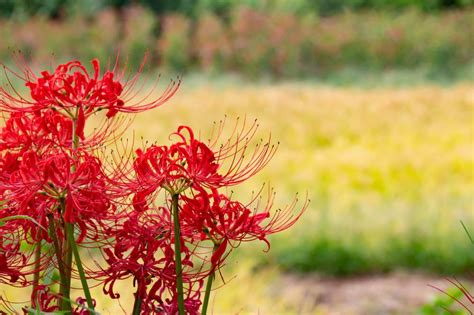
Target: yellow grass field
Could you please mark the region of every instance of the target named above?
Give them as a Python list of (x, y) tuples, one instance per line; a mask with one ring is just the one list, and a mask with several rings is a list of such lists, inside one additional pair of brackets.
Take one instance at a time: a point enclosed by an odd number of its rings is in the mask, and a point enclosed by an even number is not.
[[(213, 122), (227, 117), (229, 131), (237, 117), (251, 121), (258, 119), (259, 124), (258, 137), (266, 138), (270, 133), (273, 140), (280, 142), (279, 149), (270, 164), (246, 186), (235, 188), (235, 193), (244, 200), (252, 190), (258, 190), (264, 181), (277, 190), (276, 204), (282, 206), (291, 201), (295, 193), (308, 194), (311, 204), (299, 222), (291, 229), (274, 238), (270, 254), (263, 253), (264, 245), (242, 245), (242, 250), (235, 251), (228, 269), (223, 270), (224, 278), (232, 281), (220, 289), (211, 303), (214, 314), (292, 314), (305, 310), (314, 314), (327, 314), (322, 310), (301, 304), (303, 296), (287, 298), (278, 294), (282, 270), (272, 262), (280, 261), (275, 252), (289, 246), (317, 240), (322, 233), (351, 246), (361, 246), (369, 251), (384, 247), (387, 242), (398, 238), (403, 239), (415, 231), (430, 240), (429, 245), (451, 254), (452, 244), (468, 240), (460, 224), (461, 220), (474, 231), (474, 87), (468, 84), (449, 87), (431, 87), (366, 89), (328, 87), (306, 83), (287, 83), (235, 86), (203, 83), (187, 87), (186, 80), (177, 95), (161, 108), (136, 116), (132, 126), (136, 140), (140, 137), (163, 144), (168, 143), (168, 135), (180, 125), (188, 125), (206, 135), (212, 130)], [(99, 299), (98, 308), (104, 314), (123, 314), (118, 302)], [(2, 285), (0, 295), (19, 301), (26, 301), (29, 294), (28, 290), (13, 291)], [(133, 289), (125, 284), (121, 291), (123, 298), (121, 303), (126, 310), (131, 310)]]

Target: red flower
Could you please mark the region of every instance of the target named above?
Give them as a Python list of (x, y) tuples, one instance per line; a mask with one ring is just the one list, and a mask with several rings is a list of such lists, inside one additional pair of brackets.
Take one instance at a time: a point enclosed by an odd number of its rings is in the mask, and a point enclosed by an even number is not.
[[(146, 191), (155, 190), (161, 187), (165, 188), (169, 191), (179, 192), (193, 185), (204, 186), (218, 184), (222, 178), (217, 172), (219, 166), (215, 160), (214, 153), (203, 143), (195, 139), (192, 131), (189, 127), (181, 126), (175, 134), (182, 140), (169, 146), (151, 146), (145, 152), (137, 150), (137, 157), (134, 163), (134, 168), (137, 175), (137, 184), (141, 191)], [(189, 134), (189, 143), (183, 133), (185, 129)]]
[(44, 152), (52, 148), (65, 147), (63, 148), (71, 147), (72, 121), (53, 111), (46, 111), (41, 114), (23, 113), (18, 112), (11, 113), (0, 133), (0, 150), (18, 151), (23, 152), (31, 149), (37, 152)]
[(13, 284), (20, 281), (22, 287), (27, 283), (23, 269), (27, 265), (28, 259), (25, 254), (20, 251), (20, 242), (11, 238), (13, 232), (12, 228), (4, 226), (0, 228), (0, 283), (8, 283)]
[[(145, 314), (170, 315), (174, 315), (178, 314), (178, 303), (175, 290), (175, 282), (166, 284), (159, 279), (150, 290), (149, 294), (144, 304), (143, 310)], [(192, 283), (188, 281), (187, 286), (187, 290), (185, 291), (184, 302), (186, 314), (191, 315), (200, 315), (201, 299), (201, 292), (203, 284), (203, 280), (197, 280)]]
[(144, 213), (132, 213), (128, 219), (122, 223), (112, 228), (109, 234), (114, 237), (115, 241), (109, 246), (102, 249), (103, 250), (108, 267), (99, 273), (96, 278), (105, 277), (103, 292), (113, 298), (117, 298), (120, 296), (114, 292), (114, 285), (117, 280), (126, 279), (132, 277), (138, 289), (138, 294), (142, 299), (146, 297), (147, 293), (147, 286), (151, 283), (152, 279), (158, 277), (166, 264), (170, 264), (169, 255), (164, 258), (157, 257), (155, 253), (165, 252), (169, 251), (171, 226), (169, 212), (166, 208), (160, 208), (152, 215)]
[(248, 131), (242, 132), (246, 139), (242, 140), (240, 134), (233, 140), (228, 140), (216, 150), (195, 138), (192, 129), (187, 126), (180, 126), (175, 134), (180, 140), (169, 146), (151, 146), (144, 152), (140, 149), (136, 151), (137, 156), (133, 166), (136, 173), (136, 180), (131, 183), (131, 191), (136, 191), (140, 194), (140, 198), (137, 197), (136, 203), (143, 203), (143, 199), (153, 191), (163, 188), (175, 193), (183, 191), (190, 187), (204, 187), (215, 188), (237, 184), (251, 177), (267, 164), (275, 152), (275, 147), (267, 143), (257, 146), (247, 161), (246, 157), (250, 139), (257, 125), (253, 125)]
[[(109, 211), (113, 211), (107, 191), (107, 179), (102, 170), (100, 160), (85, 153), (80, 153), (74, 159), (65, 152), (46, 154), (40, 156), (30, 150), (17, 157), (18, 163), (13, 170), (7, 169), (0, 169), (0, 199), (5, 200), (5, 207), (9, 209), (11, 214), (29, 216), (47, 227), (48, 216), (54, 216), (57, 220), (61, 215), (66, 222), (72, 222), (77, 224), (81, 232), (79, 238), (79, 242), (86, 236), (97, 239), (98, 228), (104, 220), (108, 219)], [(32, 237), (35, 238), (37, 226), (30, 222), (26, 222), (24, 228), (31, 232)], [(61, 203), (64, 203), (64, 209), (60, 209)]]
[(46, 109), (54, 109), (71, 118), (76, 118), (80, 115), (87, 117), (92, 113), (102, 110), (107, 110), (107, 117), (113, 117), (119, 112), (134, 113), (141, 112), (161, 105), (175, 94), (180, 83), (171, 82), (160, 97), (151, 99), (152, 90), (144, 93), (145, 97), (137, 97), (137, 90), (142, 93), (143, 87), (135, 89), (144, 64), (140, 68), (136, 75), (126, 81), (124, 71), (117, 68), (118, 63), (114, 69), (107, 71), (101, 76), (99, 61), (95, 58), (92, 62), (93, 70), (91, 74), (79, 61), (75, 60), (58, 66), (52, 74), (45, 70), (37, 77), (30, 68), (23, 66), (23, 73), (16, 73), (9, 68), (5, 66), (6, 74), (10, 73), (25, 81), (25, 85), (30, 89), (31, 100), (24, 99), (11, 85), (9, 91), (4, 88), (0, 88), (0, 109), (9, 112), (35, 112)]
[[(76, 299), (77, 306), (73, 311), (72, 315), (91, 315), (96, 313), (92, 313), (88, 310), (87, 309), (86, 299), (81, 297), (80, 297)], [(94, 299), (92, 299), (93, 306), (96, 307), (96, 300)]]
[(252, 204), (245, 205), (237, 201), (232, 201), (226, 196), (218, 193), (217, 189), (213, 189), (211, 195), (203, 191), (192, 197), (183, 197), (184, 201), (180, 214), (183, 221), (182, 225), (184, 231), (189, 230), (193, 230), (201, 235), (201, 240), (208, 239), (212, 240), (217, 248), (213, 254), (211, 260), (212, 265), (216, 266), (220, 264), (223, 258), (229, 245), (236, 247), (242, 242), (257, 240), (262, 240), (270, 247), (267, 236), (287, 229), (293, 225), (299, 218), (307, 206), (307, 201), (299, 212), (293, 214), (297, 199), (289, 206), (283, 210), (277, 210), (273, 215), (269, 214), (272, 206), (273, 198), (269, 199), (263, 210), (259, 211), (257, 209), (258, 203), (253, 210), (251, 210)]
[[(42, 312), (48, 312), (46, 313), (54, 312), (59, 310), (58, 304), (57, 302), (60, 296), (51, 292), (49, 287), (44, 285), (38, 285), (32, 292), (32, 305), (32, 309), (41, 311)], [(26, 312), (25, 310), (25, 314), (31, 314), (31, 312)]]

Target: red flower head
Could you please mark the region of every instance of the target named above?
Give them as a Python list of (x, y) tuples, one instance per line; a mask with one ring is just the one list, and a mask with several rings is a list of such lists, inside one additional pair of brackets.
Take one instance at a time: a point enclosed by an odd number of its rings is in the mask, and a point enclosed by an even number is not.
[[(165, 146), (151, 146), (145, 152), (137, 150), (137, 157), (134, 163), (134, 168), (137, 175), (137, 181), (138, 187), (145, 188), (145, 190), (154, 190), (163, 187), (170, 191), (180, 192), (193, 185), (204, 186), (218, 184), (222, 178), (217, 172), (219, 166), (216, 162), (214, 154), (205, 144), (195, 139), (191, 128), (182, 125), (174, 135), (177, 135), (181, 141), (176, 142), (169, 147)], [(187, 131), (189, 135), (189, 143), (183, 132)]]
[(229, 243), (232, 247), (236, 247), (242, 242), (257, 240), (263, 240), (270, 247), (267, 236), (287, 229), (293, 225), (299, 218), (308, 205), (307, 200), (299, 212), (293, 214), (297, 199), (290, 205), (283, 210), (279, 209), (273, 214), (270, 213), (273, 202), (273, 195), (268, 200), (263, 210), (258, 211), (258, 200), (256, 205), (252, 206), (253, 202), (247, 205), (231, 200), (225, 195), (219, 194), (217, 190), (213, 189), (211, 194), (207, 194), (204, 190), (192, 197), (183, 197), (185, 202), (180, 213), (183, 222), (182, 225), (184, 231), (194, 231), (200, 234), (201, 240), (208, 239), (212, 240), (217, 248), (213, 254), (211, 260), (212, 265), (216, 266), (220, 264), (225, 256), (226, 250)]
[(208, 145), (196, 139), (191, 128), (187, 126), (180, 126), (174, 135), (178, 136), (178, 141), (169, 146), (151, 146), (146, 151), (136, 150), (137, 156), (133, 166), (136, 174), (136, 179), (131, 180), (130, 191), (136, 191), (134, 204), (143, 207), (146, 197), (162, 187), (173, 193), (180, 193), (190, 187), (199, 188), (215, 188), (237, 184), (254, 175), (266, 165), (274, 154), (276, 147), (267, 142), (263, 145), (257, 144), (255, 149), (250, 155), (250, 159), (245, 159), (248, 152), (250, 140), (255, 131), (256, 125), (252, 125), (249, 130), (244, 131), (245, 123), (241, 130), (235, 132), (237, 137), (231, 137), (217, 149), (213, 149), (217, 142)]
[[(59, 309), (57, 300), (61, 297), (51, 292), (49, 287), (44, 285), (39, 285), (34, 288), (32, 295), (32, 303), (33, 301), (32, 308), (34, 310), (38, 310), (42, 312), (46, 312), (48, 313), (58, 311)], [(25, 312), (25, 314), (29, 314), (32, 312)]]
[[(169, 210), (165, 208), (159, 208), (149, 212), (133, 212), (125, 222), (115, 227), (114, 237), (115, 243), (102, 249), (108, 266), (94, 277), (104, 279), (103, 286), (103, 292), (113, 298), (121, 297), (114, 290), (115, 281), (129, 278), (133, 278), (133, 283), (137, 290), (135, 294), (146, 303), (153, 304), (157, 296), (161, 296), (166, 289), (174, 293), (176, 282), (174, 251), (171, 244), (173, 227), (170, 218)], [(192, 253), (183, 245), (183, 266), (193, 268)], [(183, 272), (184, 281), (190, 283), (199, 275)]]
[[(73, 158), (64, 152), (51, 153), (39, 156), (34, 152), (28, 151), (18, 157), (19, 161), (17, 168), (4, 176), (0, 176), (0, 198), (6, 201), (4, 206), (9, 209), (12, 214), (29, 216), (38, 221), (42, 226), (47, 226), (48, 216), (58, 217), (62, 216), (66, 222), (72, 222), (77, 224), (81, 231), (79, 240), (86, 236), (97, 238), (97, 227), (103, 220), (107, 219), (112, 208), (107, 191), (107, 179), (102, 172), (101, 163), (98, 159), (87, 154), (83, 153)], [(24, 228), (32, 231), (31, 235), (35, 238), (37, 226), (27, 221)]]
[(171, 82), (160, 97), (151, 99), (152, 90), (144, 93), (144, 97), (137, 97), (138, 92), (143, 92), (143, 88), (136, 89), (140, 73), (143, 69), (144, 63), (140, 68), (138, 74), (126, 80), (124, 70), (118, 70), (118, 61), (112, 70), (108, 70), (101, 76), (99, 61), (95, 58), (92, 62), (93, 71), (89, 72), (86, 67), (76, 60), (58, 66), (54, 72), (43, 71), (40, 76), (36, 76), (32, 70), (25, 66), (22, 73), (18, 74), (4, 66), (7, 77), (11, 73), (25, 81), (25, 85), (30, 89), (31, 100), (24, 99), (11, 85), (9, 91), (0, 87), (0, 109), (9, 112), (35, 112), (47, 109), (57, 110), (67, 117), (78, 118), (79, 122), (93, 113), (102, 110), (107, 110), (107, 117), (113, 117), (119, 112), (134, 113), (141, 112), (161, 105), (174, 95), (180, 83)]
[(0, 283), (8, 283), (13, 284), (17, 282), (22, 283), (19, 285), (24, 286), (27, 282), (23, 269), (28, 264), (28, 260), (25, 254), (20, 251), (20, 241), (11, 238), (13, 231), (11, 227), (3, 226), (0, 229)]
[[(172, 282), (166, 284), (162, 281), (158, 280), (150, 290), (148, 297), (145, 301), (143, 310), (146, 314), (169, 315), (174, 314), (172, 315), (178, 314), (178, 303), (175, 290), (176, 284)], [(203, 280), (197, 280), (192, 283), (187, 283), (187, 289), (184, 298), (184, 302), (186, 314), (191, 315), (200, 315), (201, 300), (200, 302), (201, 295), (201, 291), (203, 284)]]
[(23, 113), (19, 112), (11, 113), (0, 133), (0, 151), (4, 150), (24, 152), (28, 150), (34, 150), (37, 152), (43, 152), (60, 147), (66, 148), (71, 147), (72, 121), (57, 113), (58, 112), (50, 111), (45, 111), (41, 114)]

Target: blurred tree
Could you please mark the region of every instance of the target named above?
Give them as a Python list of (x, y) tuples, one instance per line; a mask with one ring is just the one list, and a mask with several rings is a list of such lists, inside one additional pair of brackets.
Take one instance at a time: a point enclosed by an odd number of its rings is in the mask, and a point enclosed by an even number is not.
[(11, 16), (14, 10), (15, 6), (13, 0), (3, 0), (5, 1), (0, 1), (0, 17), (7, 17)]
[(64, 11), (67, 0), (16, 0), (12, 2), (14, 7), (13, 8), (12, 14), (21, 19), (27, 18), (30, 16), (39, 14), (44, 15), (52, 19), (59, 19), (63, 18), (65, 13)]
[[(0, 16), (8, 17), (25, 18), (34, 15), (44, 15), (53, 19), (59, 19), (70, 14), (78, 14), (91, 16), (104, 7), (113, 7), (119, 15), (123, 15), (123, 9), (135, 3), (151, 9), (159, 18), (170, 12), (178, 12), (193, 19), (205, 12), (215, 14), (225, 21), (229, 16), (231, 11), (240, 6), (244, 6), (255, 9), (270, 10), (281, 10), (305, 14), (312, 12), (327, 15), (334, 14), (346, 10), (371, 9), (400, 9), (414, 7), (425, 11), (440, 10), (447, 8), (474, 6), (474, 0), (330, 0), (210, 0), (0, 0)], [(160, 31), (158, 26), (156, 32)]]

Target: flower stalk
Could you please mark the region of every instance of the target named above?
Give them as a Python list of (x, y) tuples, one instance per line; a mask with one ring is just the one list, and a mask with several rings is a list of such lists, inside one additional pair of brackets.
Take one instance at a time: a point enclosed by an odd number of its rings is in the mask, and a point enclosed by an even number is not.
[[(212, 272), (209, 274), (208, 279), (206, 285), (205, 294), (204, 296), (202, 310), (201, 315), (206, 315), (210, 297), (210, 293), (212, 288), (213, 281), (215, 277), (215, 269), (213, 268)], [(218, 248), (219, 246), (218, 244), (214, 243), (212, 254), (214, 254)]]
[(40, 279), (41, 265), (41, 253), (42, 241), (40, 237), (41, 230), (38, 230), (37, 241), (35, 245), (34, 262), (34, 271), (32, 287), (32, 297), (31, 295), (32, 304), (33, 306), (33, 301), (37, 301), (37, 290), (39, 283)]
[(132, 315), (140, 315), (141, 313), (142, 298), (140, 297), (141, 285), (142, 284), (139, 284), (137, 290), (133, 307)]
[(171, 210), (173, 215), (174, 235), (175, 257), (176, 281), (176, 289), (178, 304), (178, 311), (179, 315), (185, 315), (184, 301), (183, 282), (181, 252), (181, 230), (179, 218), (179, 194), (174, 193), (176, 194), (172, 194), (172, 199)]
[(94, 311), (94, 305), (92, 301), (92, 297), (88, 286), (87, 281), (82, 263), (76, 242), (75, 243), (74, 230), (74, 225), (70, 223), (66, 223), (66, 229), (71, 248), (74, 256), (81, 283), (86, 299), (89, 311)]
[(72, 311), (69, 295), (69, 287), (68, 283), (69, 283), (65, 269), (61, 247), (58, 239), (53, 215), (49, 215), (49, 234), (52, 240), (55, 254), (58, 264), (58, 268), (60, 279), (60, 293), (61, 297), (58, 302), (59, 309), (65, 311), (66, 313)]

